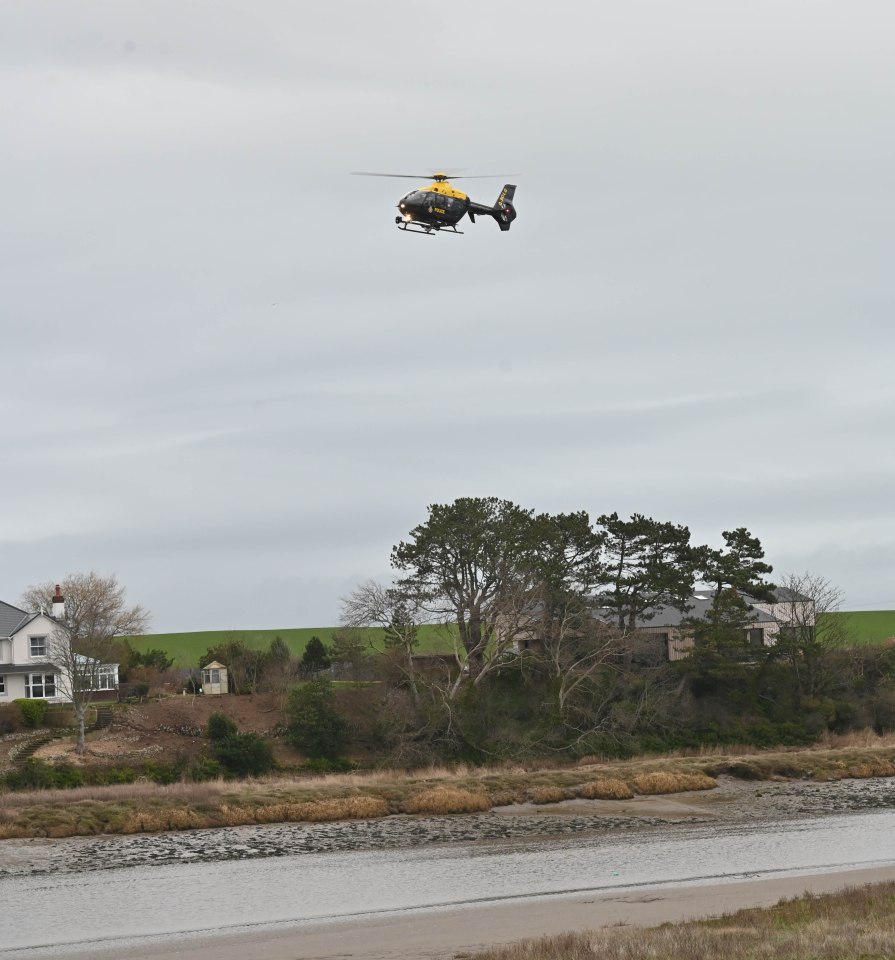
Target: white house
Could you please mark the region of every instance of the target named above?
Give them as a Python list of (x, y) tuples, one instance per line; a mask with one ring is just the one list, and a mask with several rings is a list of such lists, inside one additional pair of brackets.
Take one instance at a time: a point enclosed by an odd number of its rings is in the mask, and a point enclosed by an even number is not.
[[(641, 640), (641, 647), (652, 645), (656, 658), (673, 661), (686, 658), (692, 653), (695, 643), (691, 622), (707, 617), (712, 605), (714, 594), (712, 589), (697, 589), (688, 601), (686, 613), (672, 607), (656, 606), (648, 611), (649, 617), (637, 622), (632, 636)], [(765, 602), (741, 593), (748, 606), (744, 627), (745, 639), (751, 647), (770, 647), (776, 645), (781, 630), (814, 629), (816, 617), (814, 600), (782, 587), (773, 587), (773, 599)], [(597, 611), (596, 618), (611, 622), (607, 611)]]
[[(58, 630), (64, 613), (64, 600), (57, 585), (51, 614), (28, 612), (0, 600), (0, 705), (22, 698), (44, 699), (58, 703), (68, 702), (71, 698), (64, 692), (70, 688), (67, 676), (61, 666), (52, 662), (52, 640), (54, 632)], [(98, 672), (97, 691), (118, 691), (118, 664), (103, 664)]]

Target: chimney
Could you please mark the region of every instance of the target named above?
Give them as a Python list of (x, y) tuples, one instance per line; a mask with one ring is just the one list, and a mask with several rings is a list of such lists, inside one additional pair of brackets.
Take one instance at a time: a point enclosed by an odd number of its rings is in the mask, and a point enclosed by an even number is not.
[(52, 608), (51, 613), (54, 618), (61, 621), (65, 619), (65, 603), (63, 595), (62, 596), (60, 585), (56, 583), (55, 588), (55, 592), (52, 603)]

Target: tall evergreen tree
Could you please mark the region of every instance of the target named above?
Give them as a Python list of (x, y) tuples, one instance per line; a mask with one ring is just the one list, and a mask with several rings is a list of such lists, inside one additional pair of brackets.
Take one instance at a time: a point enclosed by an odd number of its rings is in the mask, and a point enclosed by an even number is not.
[(533, 513), (510, 502), (492, 498), (461, 498), (447, 505), (430, 505), (428, 519), (410, 532), (409, 539), (392, 548), (392, 566), (404, 574), (397, 584), (400, 589), (419, 598), (433, 615), (456, 622), (467, 663), (473, 673), (480, 669), (495, 639), (498, 623), (510, 608), (517, 609), (533, 571), (536, 543)]
[(720, 595), (728, 586), (759, 600), (774, 600), (774, 585), (762, 579), (773, 571), (772, 566), (764, 562), (764, 550), (758, 538), (752, 536), (745, 526), (721, 533), (726, 544), (723, 549), (698, 548), (696, 565), (700, 576), (706, 583), (714, 584), (716, 597)]
[(687, 527), (659, 521), (636, 513), (628, 520), (623, 520), (615, 512), (598, 518), (597, 522), (602, 531), (604, 547), (605, 583), (598, 593), (599, 602), (613, 612), (619, 630), (630, 630), (653, 617), (658, 607), (667, 606), (684, 611), (692, 594), (695, 574), (693, 550), (690, 545), (690, 532)]

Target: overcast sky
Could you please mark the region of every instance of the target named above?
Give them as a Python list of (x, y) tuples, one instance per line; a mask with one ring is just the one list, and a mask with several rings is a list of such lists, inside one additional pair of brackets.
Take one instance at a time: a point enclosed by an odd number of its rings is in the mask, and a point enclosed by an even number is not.
[[(426, 504), (493, 494), (541, 511), (639, 512), (690, 526), (697, 541), (719, 544), (721, 530), (746, 525), (764, 544), (776, 571), (821, 572), (845, 590), (845, 608), (895, 608), (895, 359), (893, 250), (895, 142), (895, 11), (890, 3), (812, 0), (423, 3), (274, 0), (5, 0), (0, 7), (0, 174), (0, 359), (0, 599), (16, 603), (26, 585), (80, 571), (116, 572), (133, 600), (150, 608), (155, 631), (323, 626), (337, 622), (340, 598), (360, 580), (387, 577), (390, 547), (426, 516)], [(404, 236), (394, 227), (395, 203), (415, 182), (348, 177), (352, 169), (419, 173), (459, 167), (516, 182), (518, 219), (507, 234), (481, 219), (461, 237)], [(494, 202), (503, 179), (466, 182), (477, 202)]]

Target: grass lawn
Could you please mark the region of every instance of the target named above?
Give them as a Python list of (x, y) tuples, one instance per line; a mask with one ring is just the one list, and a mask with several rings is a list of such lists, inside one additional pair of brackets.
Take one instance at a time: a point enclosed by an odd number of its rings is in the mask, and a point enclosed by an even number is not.
[[(133, 647), (141, 652), (158, 647), (174, 658), (175, 666), (187, 668), (200, 666), (199, 662), (209, 647), (232, 640), (243, 639), (250, 647), (265, 648), (277, 635), (285, 641), (294, 655), (300, 656), (311, 636), (318, 636), (328, 645), (335, 627), (288, 628), (261, 630), (223, 630), (150, 634), (129, 639)], [(861, 611), (832, 613), (827, 616), (845, 618), (857, 644), (874, 644), (895, 636), (895, 610), (889, 611)], [(451, 653), (451, 644), (445, 627), (427, 625), (420, 628), (417, 653)], [(367, 628), (360, 631), (373, 647), (382, 648), (382, 631), (376, 628)]]
[[(150, 634), (128, 638), (134, 650), (147, 651), (154, 648), (163, 650), (173, 659), (176, 667), (190, 668), (201, 666), (199, 662), (209, 648), (218, 644), (235, 640), (244, 640), (248, 646), (255, 648), (266, 648), (275, 637), (279, 636), (285, 641), (294, 655), (301, 656), (311, 636), (318, 636), (326, 645), (330, 644), (332, 632), (336, 627), (290, 628), (262, 630), (225, 630)], [(445, 633), (445, 628), (427, 625), (420, 628), (417, 652), (422, 653), (452, 652), (450, 643)], [(360, 631), (374, 648), (381, 648), (383, 633), (377, 628), (367, 628)]]
[(855, 642), (862, 644), (875, 644), (895, 636), (895, 610), (887, 611), (843, 611), (827, 615), (845, 619), (848, 627), (854, 636)]

